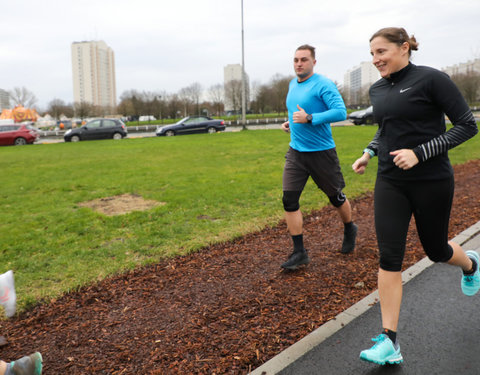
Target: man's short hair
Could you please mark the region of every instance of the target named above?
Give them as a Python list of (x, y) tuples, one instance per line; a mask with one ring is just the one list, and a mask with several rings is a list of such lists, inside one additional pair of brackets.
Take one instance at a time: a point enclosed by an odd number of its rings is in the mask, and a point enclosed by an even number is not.
[(299, 50), (309, 50), (313, 59), (315, 60), (315, 47), (312, 46), (307, 44), (305, 44), (300, 46), (297, 48), (297, 52)]

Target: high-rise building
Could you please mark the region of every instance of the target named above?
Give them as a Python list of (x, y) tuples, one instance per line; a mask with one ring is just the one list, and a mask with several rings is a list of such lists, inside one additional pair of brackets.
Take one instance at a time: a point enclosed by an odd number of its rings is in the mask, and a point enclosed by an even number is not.
[(362, 62), (357, 66), (352, 68), (345, 73), (344, 78), (344, 83), (343, 87), (346, 98), (345, 99), (348, 104), (353, 105), (364, 105), (368, 100), (368, 88), (380, 78), (380, 75), (377, 69), (371, 62)]
[(4, 109), (10, 109), (10, 99), (9, 94), (6, 90), (0, 89), (0, 112)]
[[(242, 73), (243, 69), (241, 64), (229, 64), (224, 67), (224, 88), (225, 96), (224, 103), (225, 111), (240, 111), (242, 107), (241, 93), (242, 87)], [(246, 103), (247, 110), (249, 106), (249, 78), (246, 72), (245, 75)]]
[(74, 42), (71, 47), (72, 57), (73, 86), (74, 94), (74, 101), (77, 103), (90, 103), (97, 106), (108, 107), (116, 107), (116, 88), (115, 71), (114, 52), (104, 41), (84, 41), (82, 42)]

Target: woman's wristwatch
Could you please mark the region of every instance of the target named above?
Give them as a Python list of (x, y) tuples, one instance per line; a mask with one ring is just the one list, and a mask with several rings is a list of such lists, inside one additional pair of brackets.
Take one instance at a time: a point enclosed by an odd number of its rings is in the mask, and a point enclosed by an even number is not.
[(368, 153), (372, 159), (375, 155), (375, 152), (372, 150), (368, 148), (365, 148), (363, 151), (363, 153)]

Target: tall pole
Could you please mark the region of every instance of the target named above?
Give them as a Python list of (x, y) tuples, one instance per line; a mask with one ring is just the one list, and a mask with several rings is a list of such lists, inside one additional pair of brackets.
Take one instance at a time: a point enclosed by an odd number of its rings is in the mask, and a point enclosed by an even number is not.
[(246, 125), (246, 92), (245, 73), (244, 52), (244, 25), (243, 4), (243, 0), (241, 0), (241, 27), (242, 49), (242, 122), (244, 129)]

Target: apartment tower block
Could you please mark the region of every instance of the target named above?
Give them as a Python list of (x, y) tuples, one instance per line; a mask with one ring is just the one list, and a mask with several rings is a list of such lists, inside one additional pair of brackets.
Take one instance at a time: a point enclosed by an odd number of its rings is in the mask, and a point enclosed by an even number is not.
[(72, 55), (72, 64), (74, 99), (75, 103), (80, 103), (84, 102), (103, 107), (116, 107), (116, 92), (115, 69), (114, 52), (104, 41), (83, 41), (72, 43), (71, 49)]

